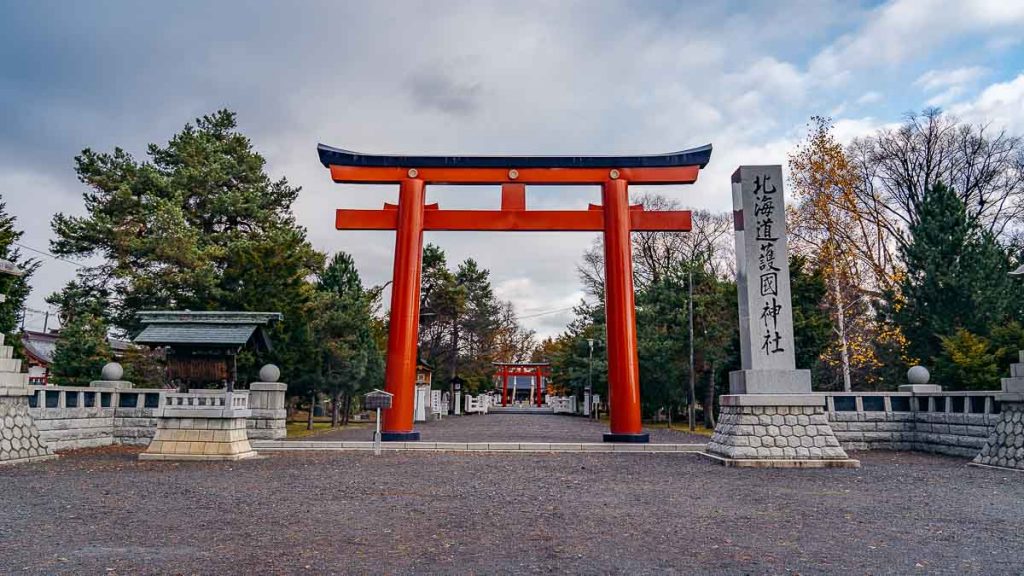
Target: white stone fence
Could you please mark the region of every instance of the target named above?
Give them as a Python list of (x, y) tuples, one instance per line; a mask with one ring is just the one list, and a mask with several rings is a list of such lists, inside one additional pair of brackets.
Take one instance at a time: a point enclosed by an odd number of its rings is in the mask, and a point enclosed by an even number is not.
[(826, 392), (826, 409), (829, 422), (840, 444), (847, 450), (868, 450), (877, 449), (922, 451), (962, 457), (974, 457), (981, 450), (998, 420), (1001, 407), (995, 396), (999, 391), (951, 391), (947, 392)]
[(486, 394), (481, 394), (475, 397), (468, 394), (464, 396), (464, 407), (463, 411), (467, 414), (475, 413), (486, 414), (491, 404), (491, 396)]
[(575, 396), (553, 396), (547, 395), (545, 399), (547, 405), (552, 408), (553, 412), (557, 414), (562, 413), (571, 414), (575, 414), (577, 410), (577, 402)]
[[(50, 386), (31, 385), (29, 401), (29, 410), (43, 439), (55, 450), (62, 450), (118, 444), (147, 446), (154, 435), (157, 427), (157, 416), (166, 408), (193, 408), (188, 402), (210, 402), (210, 409), (223, 409), (223, 406), (213, 406), (218, 393), (222, 403), (224, 396), (223, 391), (209, 390), (191, 390), (187, 395), (166, 389), (138, 389), (134, 388)], [(251, 383), (248, 391), (238, 390), (231, 396), (232, 408), (250, 408), (252, 413), (247, 421), (249, 439), (283, 439), (286, 434), (285, 383)]]

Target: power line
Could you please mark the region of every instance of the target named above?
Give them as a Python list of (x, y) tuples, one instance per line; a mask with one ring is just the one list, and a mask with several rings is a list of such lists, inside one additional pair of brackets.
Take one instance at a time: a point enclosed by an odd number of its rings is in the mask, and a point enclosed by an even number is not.
[(11, 242), (20, 247), (42, 255), (46, 256), (55, 260), (70, 264), (79, 268), (84, 268), (86, 267), (80, 264), (57, 256), (49, 252), (34, 248), (18, 242)]
[(537, 317), (553, 314), (574, 309), (577, 306), (573, 305), (573, 306), (550, 310), (534, 314), (527, 315), (521, 316), (516, 316), (519, 320)]

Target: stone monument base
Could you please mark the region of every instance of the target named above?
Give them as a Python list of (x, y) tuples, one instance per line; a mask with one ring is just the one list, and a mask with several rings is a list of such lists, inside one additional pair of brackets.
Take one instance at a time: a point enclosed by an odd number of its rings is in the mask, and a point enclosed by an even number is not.
[(746, 394), (722, 396), (720, 418), (711, 439), (703, 455), (728, 466), (770, 468), (820, 468), (824, 467), (859, 468), (860, 462), (847, 456), (829, 425), (825, 411), (825, 398), (812, 394)]
[(21, 373), (21, 360), (13, 359), (13, 348), (4, 344), (4, 335), (0, 333), (0, 465), (32, 462), (52, 459), (56, 457), (52, 450), (40, 437), (39, 432), (29, 411), (29, 397), (32, 393), (28, 386), (28, 374)]
[(1020, 351), (1020, 363), (1011, 364), (1011, 377), (1002, 379), (1002, 393), (995, 396), (995, 400), (1001, 403), (1000, 416), (992, 433), (982, 450), (970, 464), (978, 466), (991, 467), (1024, 472), (1024, 351)]
[(158, 427), (154, 437), (146, 451), (138, 456), (140, 460), (160, 460), (231, 461), (254, 457), (256, 453), (252, 448), (246, 435), (247, 417), (227, 418), (187, 417), (161, 417), (158, 422)]
[(48, 460), (56, 458), (50, 447), (40, 438), (38, 430), (29, 412), (28, 399), (30, 392), (28, 388), (0, 388), (0, 465)]

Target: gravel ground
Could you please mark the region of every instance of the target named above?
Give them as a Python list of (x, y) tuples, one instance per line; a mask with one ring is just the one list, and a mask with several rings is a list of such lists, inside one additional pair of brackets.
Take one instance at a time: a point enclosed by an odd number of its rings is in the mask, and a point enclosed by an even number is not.
[[(488, 414), (453, 417), (417, 423), (415, 429), (421, 433), (421, 441), (444, 442), (602, 442), (604, 433), (609, 431), (607, 422), (599, 422), (579, 417), (549, 414)], [(373, 440), (373, 424), (321, 433), (300, 440)], [(651, 435), (651, 443), (708, 443), (708, 437), (671, 430), (658, 428), (645, 430)]]
[(693, 454), (479, 454), (316, 452), (279, 453), (240, 463), (138, 463), (135, 450), (118, 448), (74, 452), (56, 461), (0, 468), (0, 574), (65, 574), (575, 573), (882, 574), (1021, 574), (1024, 570), (1024, 475), (965, 466), (962, 460), (911, 453), (864, 453), (860, 470), (744, 470), (721, 467)]

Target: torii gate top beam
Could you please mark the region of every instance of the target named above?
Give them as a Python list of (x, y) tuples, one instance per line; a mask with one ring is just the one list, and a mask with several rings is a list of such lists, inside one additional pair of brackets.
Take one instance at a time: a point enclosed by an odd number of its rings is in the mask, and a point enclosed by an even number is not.
[(429, 184), (496, 184), (505, 183), (573, 185), (594, 185), (617, 179), (636, 184), (660, 185), (665, 184), (689, 184), (695, 182), (700, 169), (709, 162), (712, 150), (711, 144), (668, 154), (621, 156), (432, 156), (368, 155), (319, 144), (317, 149), (321, 163), (331, 171), (332, 180), (341, 183), (398, 183), (412, 177)]

